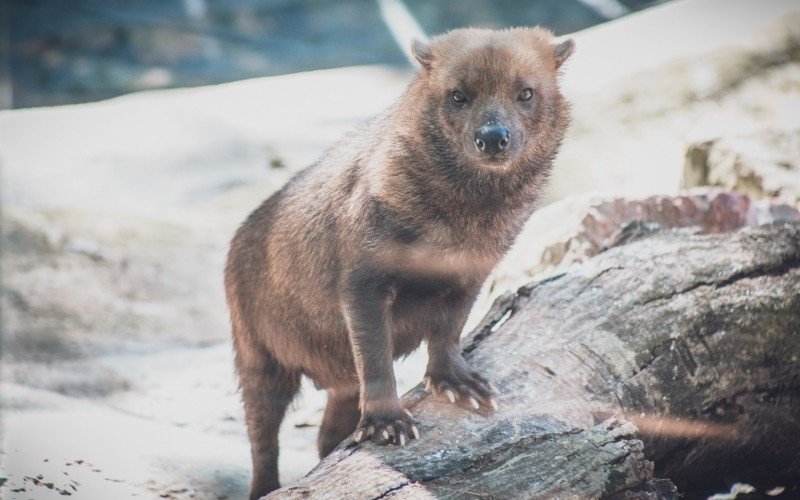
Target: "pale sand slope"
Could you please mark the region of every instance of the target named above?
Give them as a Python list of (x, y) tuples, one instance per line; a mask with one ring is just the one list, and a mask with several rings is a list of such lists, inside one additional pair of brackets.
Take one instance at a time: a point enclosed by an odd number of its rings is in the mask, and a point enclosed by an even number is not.
[[(390, 103), (401, 92), (409, 74), (382, 68), (347, 68), (193, 89), (136, 94), (101, 103), (0, 113), (0, 159), (2, 163), (4, 222), (13, 222), (20, 244), (16, 255), (4, 246), (4, 352), (2, 402), (4, 449), (2, 468), (9, 481), (0, 490), (4, 498), (15, 498), (10, 488), (28, 487), (18, 498), (62, 498), (57, 491), (22, 478), (39, 475), (61, 489), (78, 480), (74, 498), (120, 498), (128, 495), (215, 498), (220, 495), (243, 496), (249, 474), (249, 452), (231, 366), (221, 275), (227, 239), (247, 213), (342, 134)], [(576, 35), (578, 49), (564, 76), (565, 91), (574, 104), (575, 121), (558, 160), (549, 198), (559, 199), (570, 194), (604, 192), (631, 195), (677, 191), (686, 141), (731, 131), (800, 126), (800, 70), (797, 61), (777, 63), (786, 52), (783, 33), (776, 23), (797, 7), (796, 1), (694, 1), (675, 2)], [(325, 395), (307, 387), (282, 429), (281, 471), (284, 482), (297, 478), (315, 464), (314, 439)], [(425, 360), (420, 353), (397, 370), (402, 389), (420, 380)], [(275, 170), (268, 165), (277, 156), (286, 166)]]

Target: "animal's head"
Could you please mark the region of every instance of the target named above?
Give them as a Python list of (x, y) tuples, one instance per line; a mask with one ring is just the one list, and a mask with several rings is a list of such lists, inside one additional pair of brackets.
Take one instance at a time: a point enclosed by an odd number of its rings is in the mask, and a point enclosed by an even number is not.
[(440, 143), (443, 138), (460, 162), (493, 169), (506, 167), (536, 149), (538, 141), (559, 141), (566, 123), (564, 104), (557, 83), (559, 69), (575, 49), (572, 40), (557, 42), (549, 31), (539, 28), (516, 28), (499, 31), (476, 29), (459, 29), (434, 38), (429, 42), (413, 42), (413, 52), (422, 67), (419, 79), (426, 93), (428, 117), (433, 124), (426, 133), (442, 135), (434, 140)]

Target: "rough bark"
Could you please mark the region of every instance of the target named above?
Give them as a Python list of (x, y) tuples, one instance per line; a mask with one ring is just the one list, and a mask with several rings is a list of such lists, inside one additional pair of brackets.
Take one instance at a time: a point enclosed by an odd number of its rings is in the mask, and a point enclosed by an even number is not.
[(608, 250), (565, 273), (529, 285), (499, 298), (480, 326), (463, 339), (464, 352), (470, 363), (490, 377), (501, 391), (499, 412), (472, 412), (430, 397), (419, 386), (405, 396), (420, 427), (421, 439), (403, 447), (380, 447), (370, 443), (357, 445), (348, 439), (304, 479), (276, 493), (289, 497), (338, 496), (351, 498), (567, 497), (661, 498), (674, 495), (671, 482), (652, 478), (670, 478), (682, 491), (722, 485), (726, 479), (774, 486), (800, 477), (800, 296), (800, 224), (787, 222), (742, 229), (732, 233), (701, 235), (685, 229), (659, 231), (646, 224), (631, 225)]

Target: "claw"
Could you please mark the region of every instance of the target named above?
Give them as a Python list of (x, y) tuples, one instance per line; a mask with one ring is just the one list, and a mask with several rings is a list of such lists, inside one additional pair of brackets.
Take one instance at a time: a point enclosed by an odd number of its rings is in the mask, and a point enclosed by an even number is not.
[(363, 428), (359, 430), (355, 437), (355, 441), (357, 442), (361, 442), (365, 432), (365, 431)]
[(399, 436), (400, 445), (403, 446), (405, 445), (405, 438), (404, 434), (400, 433)]
[(456, 399), (454, 393), (451, 389), (447, 389), (445, 394), (451, 403), (455, 403), (456, 401)]
[(388, 440), (389, 436), (388, 432), (386, 429), (382, 429), (381, 432), (381, 436), (383, 440)]
[(472, 397), (468, 397), (470, 398), (468, 400), (470, 404), (475, 410), (479, 409), (479, 405), (476, 399)]
[(419, 433), (417, 428), (415, 425), (411, 425), (411, 427), (410, 428), (413, 434), (415, 439), (419, 439)]
[(367, 432), (367, 437), (371, 437), (374, 433), (375, 432), (374, 425), (373, 427), (372, 425), (368, 427)]
[(498, 410), (498, 406), (497, 402), (493, 399), (489, 399), (489, 402), (493, 409), (496, 411)]
[(498, 393), (499, 395), (499, 392), (495, 385), (490, 382), (487, 383), (487, 384), (490, 390), (491, 390), (495, 393)]
[(412, 413), (407, 409), (403, 409), (404, 413), (409, 417), (413, 417)]

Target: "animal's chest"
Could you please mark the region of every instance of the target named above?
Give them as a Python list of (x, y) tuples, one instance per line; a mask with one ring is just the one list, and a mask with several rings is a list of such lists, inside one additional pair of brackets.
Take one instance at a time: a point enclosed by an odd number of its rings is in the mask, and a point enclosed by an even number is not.
[(466, 298), (470, 293), (458, 279), (444, 278), (417, 278), (399, 277), (395, 280), (394, 291), (389, 314), (389, 328), (393, 338), (394, 357), (405, 355), (417, 348), (422, 340), (431, 336), (445, 334), (461, 327), (457, 318), (465, 317), (471, 304)]
[(512, 242), (520, 225), (515, 222), (518, 218), (517, 214), (509, 213), (504, 214), (464, 210), (438, 217), (427, 216), (390, 209), (386, 205), (376, 204), (372, 217), (378, 258), (395, 273), (417, 279), (451, 279), (459, 282), (472, 281), (475, 277), (488, 274), (504, 254)]
[(497, 262), (501, 253), (491, 245), (473, 243), (441, 238), (432, 240), (420, 239), (411, 243), (395, 245), (388, 251), (391, 262), (391, 274), (406, 287), (418, 290), (424, 297), (434, 293), (440, 288), (462, 287), (475, 280), (477, 276), (488, 274)]
[(467, 218), (446, 224), (442, 223), (427, 224), (420, 238), (410, 247), (413, 260), (427, 260), (440, 263), (444, 267), (461, 267), (465, 270), (483, 270), (487, 272), (497, 263), (513, 241), (517, 230), (516, 225), (501, 217), (486, 217)]

